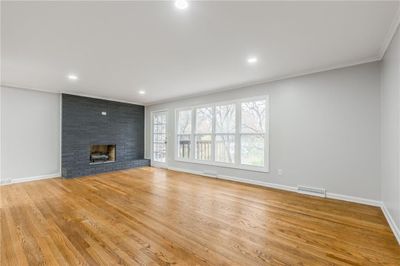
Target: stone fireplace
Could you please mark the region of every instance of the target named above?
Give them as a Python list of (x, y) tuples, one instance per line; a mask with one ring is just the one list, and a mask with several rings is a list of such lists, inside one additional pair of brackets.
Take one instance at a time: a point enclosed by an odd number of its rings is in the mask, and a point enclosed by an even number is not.
[(93, 175), (106, 172), (115, 171), (137, 167), (148, 166), (151, 162), (144, 158), (144, 106), (71, 95), (63, 94), (62, 97), (62, 177), (69, 178)]

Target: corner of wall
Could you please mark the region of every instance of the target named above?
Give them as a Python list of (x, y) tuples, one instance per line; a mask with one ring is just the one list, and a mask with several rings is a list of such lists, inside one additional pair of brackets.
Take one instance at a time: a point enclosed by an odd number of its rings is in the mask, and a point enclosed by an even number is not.
[(381, 207), (381, 208), (384, 215), (392, 231), (395, 236), (397, 241), (399, 244), (400, 246), (400, 229), (397, 225), (394, 219), (391, 215), (389, 211), (386, 207), (383, 201)]

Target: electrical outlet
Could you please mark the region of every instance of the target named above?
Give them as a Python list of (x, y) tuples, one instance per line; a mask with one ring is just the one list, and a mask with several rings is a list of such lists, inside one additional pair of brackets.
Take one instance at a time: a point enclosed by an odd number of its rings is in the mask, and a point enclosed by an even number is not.
[(278, 175), (281, 176), (283, 175), (283, 170), (282, 169), (278, 169)]

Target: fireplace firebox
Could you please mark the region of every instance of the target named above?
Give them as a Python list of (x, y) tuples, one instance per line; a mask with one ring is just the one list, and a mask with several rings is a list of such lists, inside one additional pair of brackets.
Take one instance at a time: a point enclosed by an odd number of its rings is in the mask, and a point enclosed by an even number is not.
[(116, 145), (114, 144), (109, 144), (107, 145), (101, 144), (90, 145), (90, 164), (97, 164), (104, 163), (115, 162), (116, 158)]

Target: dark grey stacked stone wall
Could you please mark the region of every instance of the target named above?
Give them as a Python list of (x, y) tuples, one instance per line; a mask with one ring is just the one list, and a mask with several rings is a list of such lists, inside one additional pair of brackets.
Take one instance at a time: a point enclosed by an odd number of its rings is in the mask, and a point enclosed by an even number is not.
[[(149, 165), (149, 160), (144, 159), (144, 106), (70, 95), (62, 94), (62, 176), (68, 178), (94, 174), (136, 167)], [(116, 144), (116, 161), (102, 164), (90, 164), (90, 146), (94, 144)], [(105, 111), (108, 115), (101, 115)]]

